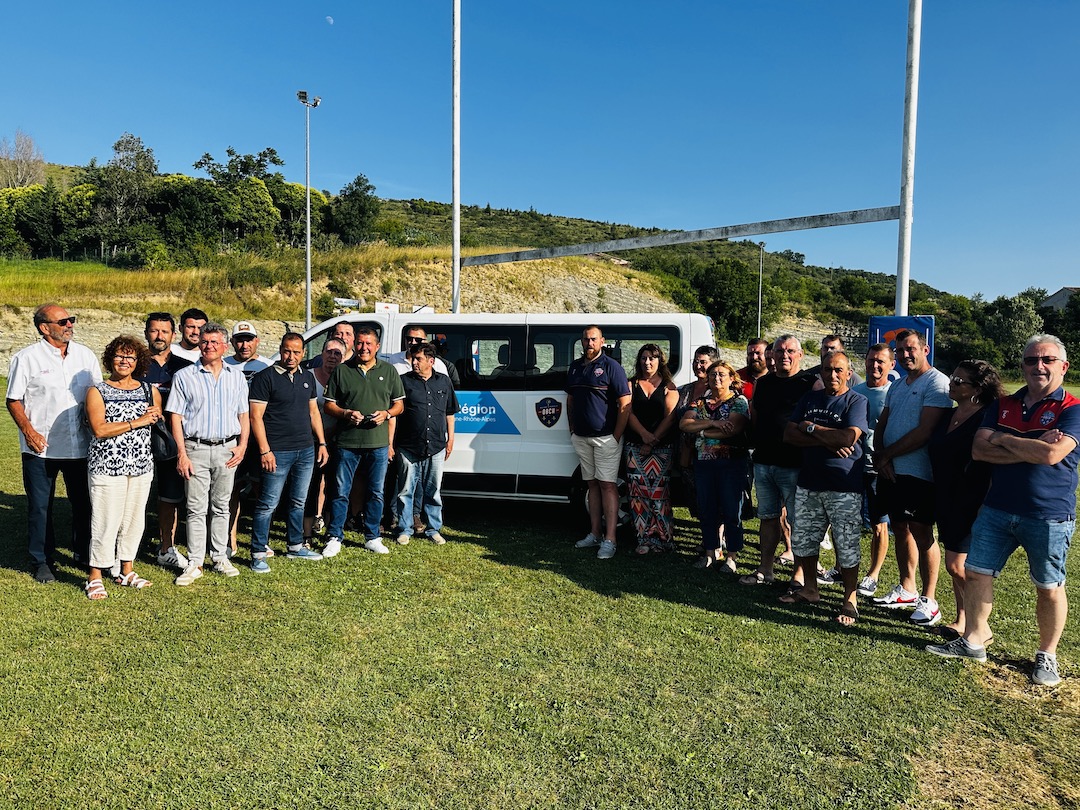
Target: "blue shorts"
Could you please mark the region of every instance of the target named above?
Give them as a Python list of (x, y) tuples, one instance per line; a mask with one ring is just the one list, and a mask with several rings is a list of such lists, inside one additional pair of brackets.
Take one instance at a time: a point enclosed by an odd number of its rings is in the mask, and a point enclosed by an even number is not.
[(780, 517), (782, 509), (786, 507), (789, 521), (794, 518), (794, 502), (799, 474), (799, 468), (790, 468), (754, 463), (754, 481), (757, 492), (758, 504), (758, 517), (762, 520), (776, 519)]
[(983, 506), (972, 528), (972, 540), (965, 567), (975, 573), (996, 577), (1000, 575), (1012, 553), (1019, 547), (1024, 548), (1028, 558), (1029, 575), (1037, 588), (1047, 590), (1062, 586), (1065, 582), (1065, 566), (1067, 554), (1075, 526), (1075, 520), (1054, 521), (1020, 516)]

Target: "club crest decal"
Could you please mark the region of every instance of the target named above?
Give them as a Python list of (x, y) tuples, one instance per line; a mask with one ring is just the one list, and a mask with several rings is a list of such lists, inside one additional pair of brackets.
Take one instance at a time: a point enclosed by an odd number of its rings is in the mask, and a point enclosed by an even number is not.
[(550, 428), (557, 424), (561, 416), (562, 410), (562, 403), (552, 397), (547, 397), (540, 400), (535, 403), (535, 409), (538, 420), (546, 427)]

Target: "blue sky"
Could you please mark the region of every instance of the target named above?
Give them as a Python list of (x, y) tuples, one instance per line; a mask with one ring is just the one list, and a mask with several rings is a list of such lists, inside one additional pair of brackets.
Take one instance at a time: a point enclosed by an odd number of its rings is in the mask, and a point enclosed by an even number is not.
[[(717, 0), (697, 2), (462, 0), (462, 202), (680, 230), (897, 204), (899, 196), (907, 0)], [(304, 88), (324, 101), (312, 114), (312, 185), (335, 192), (363, 172), (383, 197), (450, 201), (451, 0), (400, 0), (396, 3), (189, 0), (184, 3), (36, 1), (5, 9), (7, 78), (0, 86), (0, 137), (27, 131), (51, 162), (79, 165), (110, 158), (112, 143), (127, 130), (152, 147), (163, 171), (187, 172), (205, 151), (223, 159), (227, 145), (250, 154), (272, 145), (284, 159), (287, 179), (304, 182), (304, 113), (294, 94)], [(911, 277), (954, 293), (1010, 296), (1027, 286), (1080, 285), (1076, 250), (1080, 60), (1080, 4), (1072, 0), (925, 0)], [(883, 223), (771, 236), (767, 248), (805, 253), (809, 263), (896, 273), (897, 225)]]

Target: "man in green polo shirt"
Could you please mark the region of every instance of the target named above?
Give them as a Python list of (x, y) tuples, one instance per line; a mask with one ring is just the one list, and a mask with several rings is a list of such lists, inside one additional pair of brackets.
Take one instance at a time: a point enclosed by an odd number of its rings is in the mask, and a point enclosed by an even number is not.
[(326, 386), (324, 412), (340, 421), (340, 427), (336, 439), (338, 459), (327, 544), (322, 553), (325, 558), (339, 554), (353, 480), (358, 469), (366, 476), (366, 501), (364, 509), (364, 548), (379, 554), (390, 553), (379, 536), (384, 502), (384, 481), (388, 467), (389, 419), (403, 412), (405, 394), (399, 374), (392, 365), (378, 359), (379, 339), (373, 328), (357, 328), (354, 357), (335, 368)]

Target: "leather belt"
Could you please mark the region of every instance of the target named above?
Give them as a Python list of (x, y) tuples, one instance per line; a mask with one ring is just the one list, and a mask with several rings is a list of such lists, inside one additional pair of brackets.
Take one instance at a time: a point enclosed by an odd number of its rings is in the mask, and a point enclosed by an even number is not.
[(239, 439), (239, 434), (220, 440), (211, 440), (194, 437), (185, 437), (190, 441), (203, 445), (210, 446), (220, 446)]

